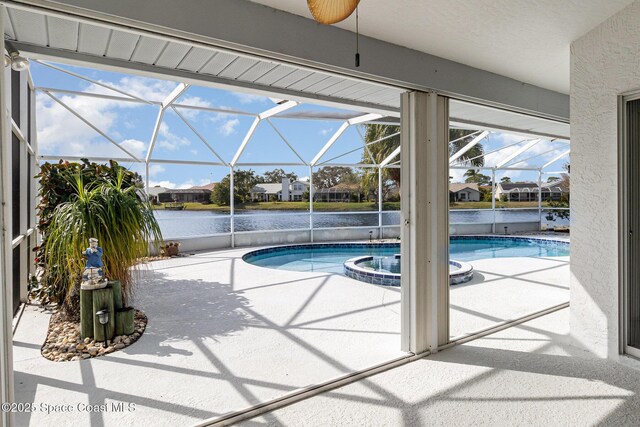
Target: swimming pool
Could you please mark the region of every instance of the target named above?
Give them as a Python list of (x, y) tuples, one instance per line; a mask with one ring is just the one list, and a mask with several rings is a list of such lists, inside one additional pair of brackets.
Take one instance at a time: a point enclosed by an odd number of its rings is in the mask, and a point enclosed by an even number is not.
[[(329, 244), (306, 244), (274, 247), (253, 251), (244, 255), (243, 260), (256, 266), (285, 270), (309, 272), (322, 272), (343, 274), (344, 263), (351, 258), (367, 255), (377, 257), (385, 256), (392, 257), (400, 252), (400, 243), (331, 243)], [(456, 260), (469, 262), (480, 259), (511, 257), (556, 257), (569, 255), (569, 242), (558, 240), (535, 238), (517, 237), (479, 236), (450, 236), (450, 256)]]

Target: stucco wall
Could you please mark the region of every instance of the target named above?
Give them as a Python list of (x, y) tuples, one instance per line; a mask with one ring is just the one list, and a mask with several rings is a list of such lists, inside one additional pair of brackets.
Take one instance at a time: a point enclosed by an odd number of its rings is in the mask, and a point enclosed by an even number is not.
[(616, 358), (618, 353), (618, 241), (617, 176), (618, 172), (617, 149), (617, 95), (640, 88), (640, 1), (636, 1), (573, 43), (571, 47), (571, 217), (571, 335), (599, 356)]

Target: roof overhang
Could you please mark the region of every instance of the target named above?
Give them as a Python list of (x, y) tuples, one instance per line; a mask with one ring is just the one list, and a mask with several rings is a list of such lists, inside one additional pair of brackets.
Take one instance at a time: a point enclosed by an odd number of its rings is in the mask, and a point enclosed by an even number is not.
[[(89, 35), (99, 42), (111, 29), (119, 46), (97, 52), (97, 56), (118, 57), (128, 60), (127, 51), (142, 43), (136, 36), (145, 35), (143, 47), (152, 57), (152, 50), (163, 40), (175, 43), (168, 52), (176, 54), (162, 61), (163, 65), (178, 66), (172, 62), (181, 60), (181, 53), (191, 45), (203, 48), (213, 47), (234, 56), (239, 55), (245, 59), (234, 65), (233, 69), (254, 57), (312, 71), (323, 71), (398, 88), (420, 90), (433, 90), (462, 99), (481, 102), (559, 120), (569, 120), (569, 99), (566, 95), (373, 38), (361, 37), (360, 42), (361, 51), (366, 58), (358, 68), (353, 63), (353, 33), (336, 27), (319, 25), (311, 20), (250, 2), (234, 0), (162, 2), (151, 0), (137, 0), (135, 8), (128, 2), (92, 0), (6, 0), (1, 2), (20, 17), (14, 20), (19, 28), (9, 27), (11, 39), (16, 36), (24, 42), (66, 50), (82, 52), (84, 46), (75, 44), (74, 36), (82, 32), (81, 27), (89, 25), (96, 30)], [(38, 24), (46, 17), (47, 24), (60, 25), (59, 19), (65, 21), (63, 34), (51, 29), (48, 35), (23, 24)], [(188, 64), (199, 63), (201, 50), (189, 53)], [(20, 27), (33, 29), (33, 37), (28, 41), (20, 32)], [(139, 55), (131, 59), (145, 63), (154, 61)], [(92, 48), (98, 50), (105, 45), (98, 43)], [(41, 15), (37, 20), (33, 14)]]
[[(181, 2), (168, 2), (159, 7), (148, 0), (138, 0), (135, 9), (124, 2), (24, 0), (0, 2), (6, 6), (5, 34), (22, 53), (29, 57), (152, 77), (168, 79), (201, 86), (209, 86), (379, 114), (381, 122), (394, 123), (399, 117), (400, 94), (408, 90), (436, 90), (452, 98), (450, 110), (452, 126), (488, 129), (550, 138), (569, 139), (568, 96), (377, 40), (369, 39), (363, 42), (369, 51), (372, 63), (357, 70), (344, 63), (337, 63), (352, 33), (333, 27), (310, 25), (309, 20), (248, 2), (230, 1), (196, 2), (189, 8)], [(277, 49), (269, 44), (281, 39), (282, 35), (276, 31), (265, 42), (262, 32), (275, 27), (292, 29), (298, 37), (290, 37)], [(314, 58), (305, 58), (301, 52), (295, 56), (282, 54), (288, 51), (301, 49), (300, 40), (314, 37)], [(394, 73), (403, 71), (411, 73), (403, 76)], [(386, 67), (374, 66), (382, 60)], [(206, 15), (206, 26), (201, 20)], [(252, 40), (243, 39), (252, 34)]]

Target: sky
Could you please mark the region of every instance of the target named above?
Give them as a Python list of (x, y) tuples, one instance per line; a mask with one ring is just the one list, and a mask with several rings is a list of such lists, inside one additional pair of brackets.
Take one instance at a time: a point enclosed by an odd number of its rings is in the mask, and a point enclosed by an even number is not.
[[(37, 95), (37, 122), (39, 154), (61, 156), (113, 157), (131, 159), (119, 163), (144, 175), (144, 164), (134, 162), (132, 156), (145, 160), (160, 106), (58, 93), (53, 93), (61, 102), (81, 115), (104, 135), (91, 128), (41, 90)], [(257, 114), (276, 106), (277, 100), (262, 96), (191, 85), (176, 103), (224, 110), (213, 112), (178, 107), (179, 114), (199, 133), (200, 137), (172, 110), (167, 110), (161, 123), (151, 159), (220, 162), (218, 156), (228, 163), (232, 160), (254, 120), (254, 116), (239, 113)], [(261, 121), (239, 160), (240, 163), (298, 163), (311, 161), (344, 121), (340, 120), (309, 120), (274, 117), (269, 121)], [(146, 100), (162, 101), (178, 86), (175, 82), (59, 64), (53, 65)], [(157, 163), (149, 166), (149, 184), (172, 188), (184, 188), (218, 181), (229, 173), (229, 167)], [(35, 85), (39, 87), (121, 96), (115, 91), (32, 61), (30, 68)], [(363, 153), (362, 129), (351, 125), (319, 161), (328, 163), (358, 163)], [(502, 148), (499, 152), (485, 155), (485, 165), (494, 165), (532, 139), (503, 133), (491, 133), (482, 143), (486, 153)], [(541, 166), (569, 147), (566, 143), (558, 141), (542, 141), (509, 163), (519, 167)], [(287, 111), (301, 115), (318, 113), (345, 114), (350, 112), (311, 104), (301, 104)], [(258, 174), (279, 167), (288, 172), (294, 172), (301, 178), (309, 178), (308, 166), (261, 166), (251, 165), (239, 169), (252, 169)], [(504, 171), (496, 173), (497, 179), (507, 175), (514, 181), (537, 180), (537, 172)], [(451, 170), (452, 182), (464, 181), (464, 170)], [(546, 169), (559, 171), (568, 160), (568, 155)], [(201, 136), (210, 147), (201, 141)]]

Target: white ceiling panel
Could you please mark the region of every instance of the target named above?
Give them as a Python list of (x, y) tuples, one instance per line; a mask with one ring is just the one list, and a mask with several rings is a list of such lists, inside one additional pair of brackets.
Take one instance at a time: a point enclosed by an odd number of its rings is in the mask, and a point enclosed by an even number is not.
[(8, 10), (8, 14), (10, 19), (13, 24), (13, 28), (16, 38), (21, 41), (41, 45), (48, 45), (49, 43), (47, 33), (45, 17), (42, 15), (29, 12), (22, 10)]
[(279, 80), (296, 71), (295, 67), (284, 65), (279, 65), (273, 69), (262, 76), (255, 81), (257, 83), (266, 85), (270, 86), (275, 82)]
[(228, 78), (235, 79), (242, 74), (258, 63), (258, 60), (252, 58), (244, 57), (239, 57), (231, 63), (217, 75)]
[(307, 88), (328, 78), (330, 76), (322, 73), (313, 73), (308, 76), (297, 82), (289, 86), (290, 89), (299, 90), (307, 90)]
[(236, 78), (243, 81), (254, 82), (260, 78), (264, 76), (269, 72), (278, 66), (278, 64), (272, 62), (262, 61), (258, 61), (252, 68), (245, 71), (245, 72)]
[(549, 138), (556, 138), (569, 141), (570, 135), (570, 128), (568, 123), (562, 123), (523, 114), (455, 100), (451, 100), (450, 105), (450, 116), (453, 123), (473, 128), (481, 128), (525, 134), (531, 134)]
[(194, 72), (198, 72), (207, 62), (215, 54), (211, 50), (207, 50), (202, 48), (194, 47), (187, 54), (177, 66), (177, 68)]
[(5, 21), (5, 26), (4, 30), (9, 39), (14, 39), (16, 38), (12, 23), (10, 18), (8, 17)]
[(139, 35), (121, 31), (114, 31), (109, 42), (106, 55), (118, 59), (129, 60), (131, 57), (138, 41), (141, 37)]
[(340, 82), (344, 81), (344, 78), (335, 76), (329, 76), (328, 78), (320, 81), (304, 89), (312, 93), (317, 93), (334, 85)]
[(353, 93), (356, 93), (363, 89), (370, 87), (369, 84), (362, 82), (356, 82), (356, 84), (352, 85), (350, 85), (344, 88), (332, 93), (331, 95), (343, 98), (348, 97)]
[(352, 80), (343, 79), (342, 81), (336, 84), (330, 86), (321, 90), (318, 90), (317, 93), (323, 95), (331, 96), (334, 94), (356, 85), (360, 83), (358, 81)]
[(190, 46), (183, 44), (170, 42), (163, 51), (158, 59), (155, 64), (162, 67), (169, 68), (176, 68), (191, 48)]
[(216, 76), (223, 70), (233, 61), (237, 58), (237, 55), (233, 55), (225, 52), (218, 52), (204, 67), (201, 71), (201, 73), (216, 75)]
[(53, 47), (68, 50), (77, 50), (79, 23), (54, 17), (47, 17), (47, 26), (49, 33), (49, 44)]
[(131, 61), (149, 64), (154, 64), (157, 59), (160, 55), (165, 47), (168, 43), (166, 41), (155, 38), (143, 36), (139, 41), (132, 56)]
[(273, 83), (272, 85), (278, 87), (287, 88), (310, 75), (312, 72), (308, 70), (301, 69), (297, 69), (292, 73), (287, 75), (281, 79)]
[(100, 27), (83, 23), (80, 24), (79, 32), (78, 51), (92, 55), (101, 56), (106, 53), (112, 30), (104, 27)]

